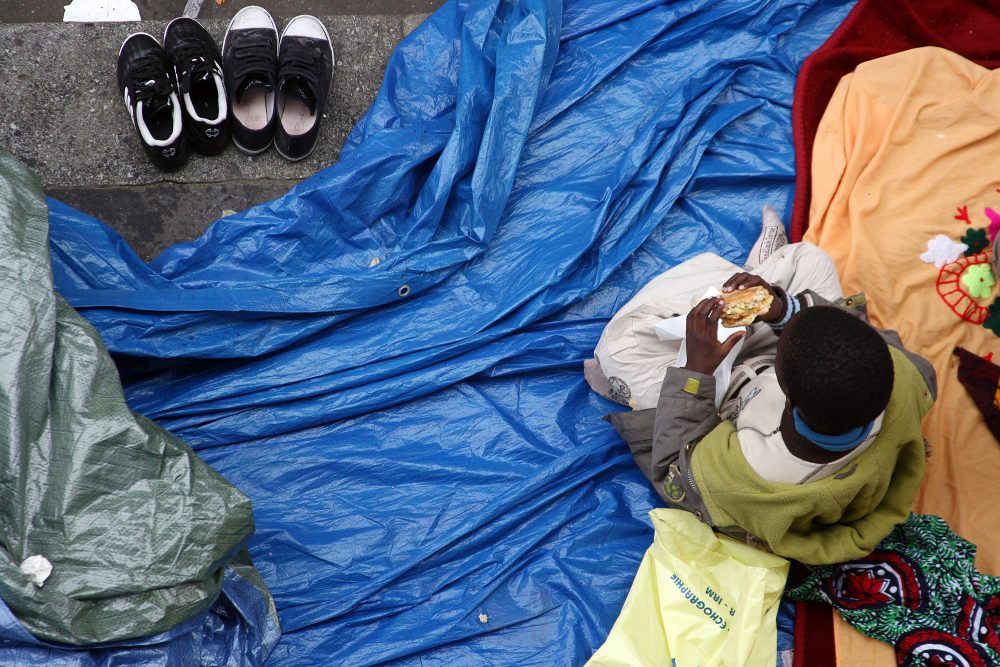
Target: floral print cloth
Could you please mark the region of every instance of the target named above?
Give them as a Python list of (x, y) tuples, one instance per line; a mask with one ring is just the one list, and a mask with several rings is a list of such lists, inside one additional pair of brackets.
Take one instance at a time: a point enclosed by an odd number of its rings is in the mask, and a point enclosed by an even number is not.
[(904, 667), (931, 666), (989, 667), (1000, 663), (1000, 578), (982, 574), (975, 569), (976, 546), (956, 535), (939, 516), (911, 514), (873, 553), (864, 559), (837, 565), (814, 568), (808, 577), (785, 595), (794, 600), (826, 602), (837, 608), (844, 619), (863, 634), (895, 646), (898, 664)]

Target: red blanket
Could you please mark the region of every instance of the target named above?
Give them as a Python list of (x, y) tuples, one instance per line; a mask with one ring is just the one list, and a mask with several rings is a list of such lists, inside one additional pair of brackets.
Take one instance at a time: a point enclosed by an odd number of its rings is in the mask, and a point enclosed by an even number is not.
[(796, 160), (796, 190), (791, 227), (792, 241), (800, 241), (808, 225), (811, 179), (811, 157), (816, 130), (830, 98), (842, 76), (852, 71), (862, 62), (919, 46), (937, 46), (953, 51), (990, 69), (1000, 68), (1000, 3), (996, 0), (859, 0), (854, 9), (827, 41), (804, 62), (797, 79), (792, 115)]
[[(842, 76), (851, 72), (862, 62), (912, 48), (931, 45), (947, 48), (992, 70), (1000, 66), (1000, 3), (995, 0), (859, 0), (854, 9), (827, 41), (804, 62), (797, 80), (792, 113), (793, 130), (796, 156), (796, 189), (791, 226), (792, 241), (800, 241), (807, 227), (811, 196), (811, 158), (816, 131), (827, 104)], [(813, 607), (807, 610), (799, 606), (796, 636), (795, 662), (797, 666), (835, 664), (829, 608)]]

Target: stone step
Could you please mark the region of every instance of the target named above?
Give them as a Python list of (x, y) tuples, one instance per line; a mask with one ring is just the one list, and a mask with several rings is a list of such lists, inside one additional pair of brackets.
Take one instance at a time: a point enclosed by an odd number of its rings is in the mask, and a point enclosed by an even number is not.
[(232, 181), (220, 183), (160, 183), (137, 186), (83, 186), (64, 188), (47, 188), (48, 195), (94, 216), (115, 228), (142, 259), (147, 262), (171, 245), (198, 238), (212, 221), (230, 214), (276, 198), (286, 193), (297, 181), (291, 180), (258, 179), (251, 181)]
[[(200, 19), (230, 18), (241, 9), (250, 4), (261, 6), (272, 14), (277, 22), (303, 14), (318, 15), (360, 15), (373, 14), (396, 15), (416, 14), (434, 12), (445, 0), (339, 0), (332, 2), (324, 0), (132, 0), (143, 20), (169, 20), (182, 14)], [(62, 22), (66, 5), (72, 0), (0, 0), (0, 23)], [(95, 3), (99, 0), (83, 0), (85, 4)]]
[[(388, 58), (396, 44), (427, 16), (419, 15), (335, 15), (322, 17), (333, 41), (337, 62), (317, 147), (311, 157), (296, 163), (285, 161), (272, 149), (260, 156), (248, 156), (230, 146), (223, 154), (211, 157), (194, 156), (184, 169), (166, 175), (151, 165), (145, 156), (117, 90), (116, 61), (120, 45), (131, 32), (147, 32), (160, 39), (166, 21), (102, 24), (65, 24), (43, 23), (0, 24), (0, 90), (4, 91), (3, 112), (0, 116), (0, 148), (11, 151), (34, 169), (46, 187), (59, 188), (136, 185), (156, 183), (218, 183), (254, 179), (298, 180), (335, 161), (346, 136), (377, 94)], [(228, 23), (225, 19), (203, 20), (203, 24), (221, 44)]]
[[(334, 162), (347, 135), (375, 97), (389, 57), (396, 44), (426, 18), (426, 14), (399, 15), (336, 15), (321, 17), (333, 40), (337, 63), (317, 148), (309, 158), (292, 164), (272, 149), (259, 156), (249, 156), (230, 146), (220, 155), (209, 157), (194, 155), (183, 169), (168, 174), (158, 171), (146, 158), (116, 87), (116, 59), (122, 41), (133, 32), (147, 32), (160, 38), (167, 21), (108, 24), (72, 24), (40, 23), (0, 24), (0, 90), (4, 90), (0, 127), (0, 149), (12, 152), (34, 170), (50, 195), (97, 217), (120, 232), (143, 259), (148, 260), (172, 244), (198, 237), (210, 222), (226, 214), (280, 196), (297, 182)], [(220, 44), (229, 20), (211, 19), (201, 21)]]

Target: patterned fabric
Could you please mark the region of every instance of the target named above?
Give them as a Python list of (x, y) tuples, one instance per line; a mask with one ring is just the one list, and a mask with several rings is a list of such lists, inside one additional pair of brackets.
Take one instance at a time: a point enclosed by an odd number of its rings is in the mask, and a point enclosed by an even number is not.
[(964, 273), (961, 278), (963, 284), (971, 297), (979, 299), (985, 299), (989, 297), (991, 293), (991, 289), (996, 281), (993, 275), (992, 269), (989, 263), (970, 266)]
[[(959, 357), (958, 379), (975, 403), (994, 437), (1000, 440), (1000, 367), (988, 360), (960, 347), (955, 347), (954, 354)], [(990, 307), (1000, 312), (1000, 299)], [(998, 335), (1000, 335), (1000, 313), (995, 317), (998, 321)]]
[(988, 308), (987, 312), (987, 316), (983, 322), (983, 326), (991, 331), (1000, 337), (1000, 299), (996, 299)]
[(932, 263), (939, 269), (958, 260), (968, 248), (966, 244), (957, 242), (943, 234), (938, 234), (931, 239), (927, 241), (927, 251), (923, 253), (919, 256), (921, 260), (926, 263)]
[(837, 608), (844, 619), (863, 634), (895, 646), (898, 665), (905, 667), (930, 666), (989, 667), (1000, 663), (1000, 578), (981, 574), (975, 568), (976, 547), (955, 534), (940, 517), (913, 514), (866, 558), (837, 565), (818, 567), (799, 585), (785, 594), (793, 600), (826, 602)]
[(969, 247), (964, 252), (965, 256), (972, 256), (984, 251), (989, 245), (988, 232), (986, 228), (980, 228), (976, 229), (968, 229), (960, 240)]
[[(961, 277), (970, 269), (979, 265), (989, 265), (990, 259), (989, 255), (984, 252), (970, 256), (963, 256), (954, 262), (942, 267), (935, 282), (935, 287), (938, 295), (951, 311), (962, 320), (977, 325), (983, 325), (987, 320), (991, 311), (970, 295), (961, 282)], [(987, 322), (984, 326), (990, 327)]]

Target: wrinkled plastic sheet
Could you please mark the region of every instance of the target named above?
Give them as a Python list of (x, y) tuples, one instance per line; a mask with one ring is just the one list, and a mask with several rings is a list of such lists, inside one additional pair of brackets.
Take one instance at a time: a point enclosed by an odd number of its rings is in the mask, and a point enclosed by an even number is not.
[(65, 667), (140, 667), (191, 665), (202, 665), (216, 667), (246, 667), (263, 665), (280, 637), (280, 629), (271, 617), (271, 612), (259, 589), (248, 579), (229, 568), (225, 572), (219, 597), (207, 612), (157, 635), (84, 647), (74, 647), (40, 640), (25, 629), (6, 605), (0, 602), (0, 663), (6, 667), (26, 667), (39, 665)]
[[(90, 648), (99, 645), (155, 646), (155, 654), (182, 653), (189, 663), (242, 666), (262, 665), (279, 636), (277, 613), (244, 548), (254, 528), (250, 500), (203, 462), (187, 444), (127, 408), (117, 370), (96, 331), (53, 291), (49, 257), (48, 215), (41, 183), (9, 153), (0, 151), (0, 330), (0, 594), (0, 665), (49, 664), (49, 658), (84, 662), (115, 652)], [(33, 572), (24, 569), (31, 561), (42, 566)]]
[(205, 459), (253, 500), (257, 527), (250, 553), (276, 599), (284, 634), (272, 657), (272, 664), (579, 665), (603, 642), (653, 534), (646, 515), (656, 499), (611, 427), (599, 418), (616, 407), (588, 391), (580, 370), (611, 314), (657, 273), (705, 250), (741, 262), (759, 230), (761, 204), (788, 212), (794, 168), (789, 111), (796, 68), (834, 29), (852, 3), (784, 0), (571, 1), (447, 3), (396, 48), (377, 99), (346, 142), (339, 161), (276, 200), (218, 221), (197, 241), (172, 247), (147, 266), (104, 224), (56, 202), (50, 202), (53, 262), (58, 290), (96, 326), (120, 361), (130, 405), (189, 441)]

